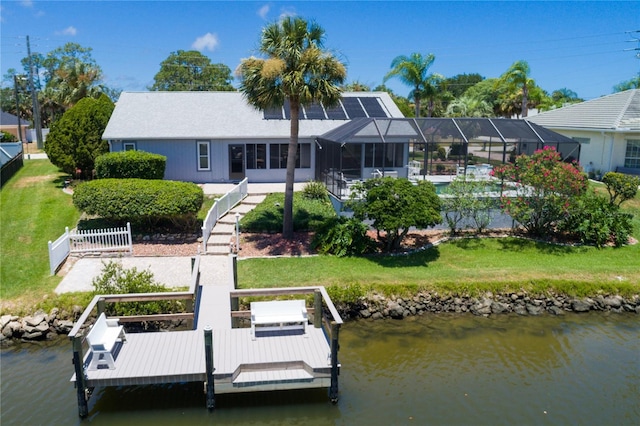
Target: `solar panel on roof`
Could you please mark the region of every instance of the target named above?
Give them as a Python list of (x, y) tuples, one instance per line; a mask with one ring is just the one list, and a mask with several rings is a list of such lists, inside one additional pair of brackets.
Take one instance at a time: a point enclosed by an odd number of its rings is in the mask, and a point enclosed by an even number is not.
[(304, 107), (307, 119), (326, 119), (325, 113), (323, 107), (318, 103), (314, 103), (312, 104)]
[(358, 99), (354, 97), (345, 97), (341, 99), (349, 119), (352, 119), (362, 117), (367, 117), (367, 116)]
[(331, 108), (326, 108), (326, 112), (328, 119), (339, 120), (344, 120), (348, 119), (343, 109), (341, 104), (340, 103), (336, 106)]
[[(290, 102), (287, 100), (285, 100), (284, 105), (284, 111), (285, 119), (290, 119), (291, 117)], [(302, 109), (303, 108), (299, 107), (299, 116), (298, 114), (299, 119), (304, 119), (304, 115), (302, 113)]]
[(271, 108), (264, 110), (263, 115), (264, 119), (283, 119), (283, 114), (282, 107), (279, 107), (275, 108)]
[(369, 117), (380, 118), (384, 118), (389, 117), (385, 111), (382, 107), (379, 101), (379, 98), (375, 97), (360, 97), (358, 98), (366, 111)]

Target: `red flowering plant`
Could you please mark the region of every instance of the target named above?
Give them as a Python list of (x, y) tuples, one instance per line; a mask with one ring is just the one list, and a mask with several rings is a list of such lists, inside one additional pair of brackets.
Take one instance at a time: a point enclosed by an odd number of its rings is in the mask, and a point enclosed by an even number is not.
[(576, 162), (569, 163), (563, 162), (559, 153), (552, 147), (546, 147), (536, 151), (530, 156), (524, 155), (518, 156), (513, 164), (505, 164), (494, 169), (494, 176), (502, 180), (516, 183), (516, 197), (502, 196), (501, 201), (502, 209), (523, 226), (528, 233), (535, 235), (540, 235), (554, 231), (558, 222), (566, 216), (573, 198), (586, 192), (587, 184), (587, 177)]

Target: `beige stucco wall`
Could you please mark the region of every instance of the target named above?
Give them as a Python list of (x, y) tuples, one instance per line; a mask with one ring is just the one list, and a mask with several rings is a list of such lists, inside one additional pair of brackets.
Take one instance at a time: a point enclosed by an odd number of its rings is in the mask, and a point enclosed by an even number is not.
[(571, 129), (564, 129), (552, 128), (552, 130), (558, 133), (571, 138), (589, 138), (591, 142), (581, 144), (580, 163), (588, 172), (590, 170), (595, 172), (599, 170), (603, 174), (609, 171), (615, 171), (617, 167), (624, 167), (627, 140), (632, 139), (640, 139), (640, 133), (631, 133), (597, 130)]

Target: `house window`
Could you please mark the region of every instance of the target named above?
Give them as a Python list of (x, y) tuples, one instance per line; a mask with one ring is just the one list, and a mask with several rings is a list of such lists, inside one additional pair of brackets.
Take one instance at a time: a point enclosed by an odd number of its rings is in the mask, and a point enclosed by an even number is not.
[(640, 168), (640, 140), (627, 140), (627, 143), (625, 155), (625, 160), (624, 167), (633, 168)]
[[(270, 144), (270, 169), (282, 169), (287, 167), (288, 144)], [(311, 160), (311, 148), (310, 144), (298, 144), (296, 158), (296, 168), (310, 168)]]
[(267, 155), (266, 144), (246, 144), (246, 169), (266, 169)]
[(129, 151), (136, 150), (136, 142), (123, 142), (123, 150), (125, 151)]
[(582, 145), (591, 143), (590, 142), (590, 138), (574, 137), (572, 137), (573, 140), (578, 142)]
[(392, 168), (403, 167), (403, 162), (404, 158), (403, 147), (401, 144), (386, 144), (379, 143), (375, 144), (365, 144), (365, 167), (372, 168)]
[(206, 171), (210, 170), (210, 143), (207, 141), (197, 141), (198, 167), (198, 171)]

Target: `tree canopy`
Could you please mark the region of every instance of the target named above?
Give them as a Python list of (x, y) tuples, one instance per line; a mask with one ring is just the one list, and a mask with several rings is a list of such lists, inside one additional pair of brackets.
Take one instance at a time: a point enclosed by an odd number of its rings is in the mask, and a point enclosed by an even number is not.
[[(530, 68), (528, 63), (522, 59), (513, 63), (505, 73), (500, 77), (499, 81), (505, 84), (510, 91), (505, 98), (510, 103), (514, 97), (519, 97), (521, 106), (520, 114), (523, 118), (528, 116), (528, 110), (529, 92), (531, 88), (535, 86), (535, 82), (530, 76)], [(518, 96), (513, 96), (518, 92), (519, 92)]]
[(197, 51), (189, 51), (179, 50), (170, 54), (160, 65), (160, 69), (154, 77), (154, 84), (148, 88), (154, 91), (233, 91), (235, 90), (231, 83), (233, 79), (230, 68), (223, 64), (219, 63), (213, 64), (208, 57)]
[(640, 75), (634, 77), (629, 80), (623, 81), (613, 87), (613, 91), (615, 92), (619, 92), (628, 90), (633, 89), (640, 89)]
[(97, 99), (91, 98), (84, 98), (64, 113), (62, 117), (53, 124), (45, 144), (44, 149), (52, 163), (68, 174), (75, 174), (79, 169), (81, 177), (88, 178), (93, 173), (95, 158), (109, 151), (107, 142), (101, 138), (114, 108), (114, 103), (104, 94)]
[(384, 82), (393, 77), (398, 77), (405, 84), (413, 88), (408, 97), (414, 99), (415, 105), (415, 116), (420, 118), (421, 104), (423, 98), (430, 100), (428, 111), (430, 117), (433, 110), (433, 101), (438, 91), (438, 86), (445, 78), (438, 74), (428, 74), (429, 69), (435, 60), (435, 54), (429, 54), (425, 56), (419, 53), (413, 53), (409, 56), (402, 55), (395, 57), (391, 64), (391, 70), (384, 76)]
[(427, 181), (420, 181), (415, 185), (407, 179), (399, 179), (388, 177), (369, 179), (354, 186), (349, 205), (354, 210), (354, 217), (361, 220), (367, 219), (373, 221), (372, 227), (377, 230), (378, 240), (383, 242), (385, 251), (390, 252), (399, 249), (402, 241), (412, 227), (423, 229), (442, 222), (442, 218), (440, 213), (441, 207), (440, 200), (432, 183)]
[(290, 138), (286, 162), (286, 173), (285, 196), (283, 216), (283, 237), (289, 239), (293, 238), (293, 186), (295, 179), (295, 170), (299, 128), (299, 110), (301, 105), (309, 105), (315, 102), (322, 102), (327, 108), (336, 105), (341, 95), (340, 86), (344, 83), (346, 76), (346, 66), (332, 54), (323, 49), (324, 29), (314, 22), (308, 22), (300, 17), (287, 17), (278, 22), (267, 25), (262, 31), (259, 50), (266, 58), (251, 57), (242, 61), (237, 70), (240, 77), (240, 90), (251, 105), (262, 110), (283, 105), (285, 100), (289, 100), (291, 113)]
[[(112, 100), (119, 95), (119, 91), (102, 85), (102, 69), (92, 57), (92, 49), (75, 43), (68, 43), (51, 51), (45, 55), (35, 52), (30, 56), (34, 74), (34, 88), (39, 92), (38, 101), (41, 107), (42, 126), (48, 126), (81, 99), (88, 97), (98, 98), (103, 93), (108, 95)], [(23, 67), (23, 74), (18, 73), (15, 69), (9, 69), (4, 78), (13, 80), (14, 76), (18, 76), (19, 112), (23, 118), (32, 119), (32, 105), (28, 80), (30, 65), (29, 56), (20, 60)], [(2, 96), (3, 110), (5, 102), (4, 98), (11, 94), (3, 90)], [(15, 105), (8, 111), (12, 112), (16, 110)], [(45, 84), (40, 79), (41, 75)]]

